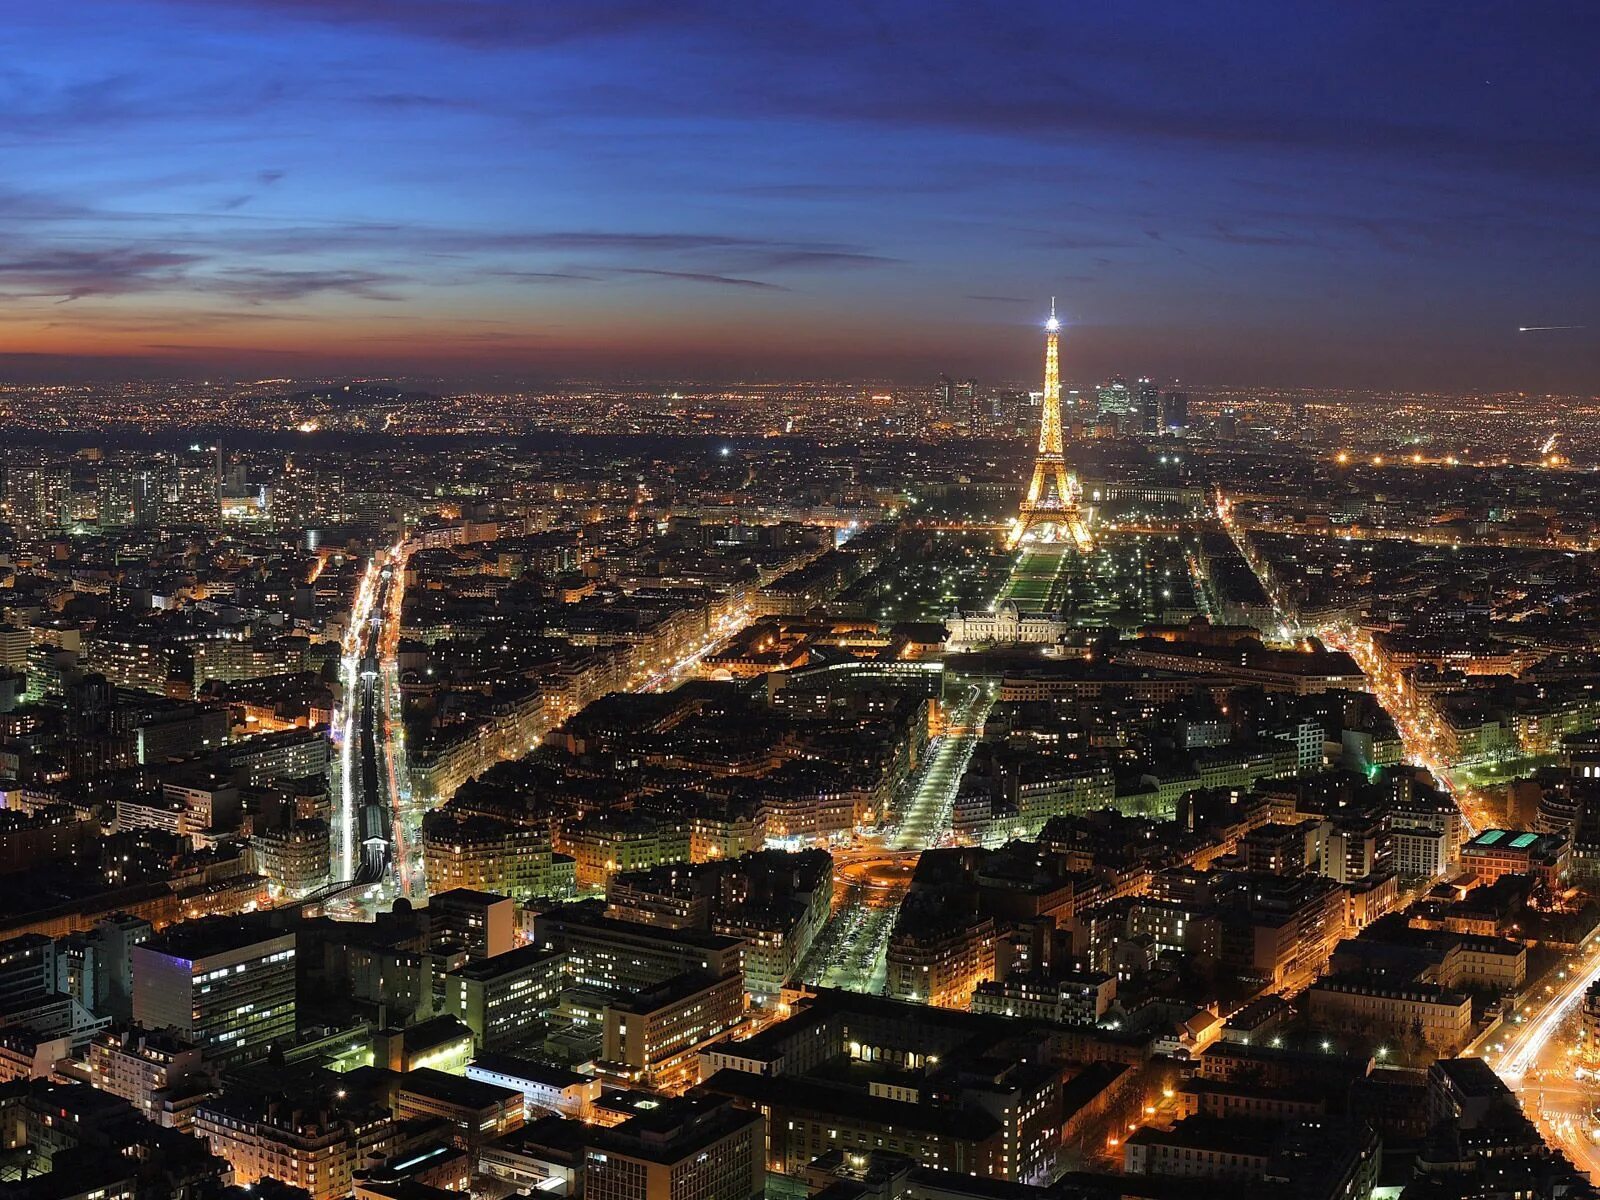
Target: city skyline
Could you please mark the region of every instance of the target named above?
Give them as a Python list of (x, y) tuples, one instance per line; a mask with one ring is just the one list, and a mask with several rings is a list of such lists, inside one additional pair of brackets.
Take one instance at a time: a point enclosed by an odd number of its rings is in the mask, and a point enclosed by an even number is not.
[(1600, 1200), (1600, 284), (1600, 110), (1591, 31), (1551, 6), (1219, 4), (806, 5), (472, 0), (85, 0), (6, 12), (0, 106), (0, 764), (0, 1200)]
[(1, 380), (422, 374), (447, 380), (875, 378), (924, 382), (939, 374), (1027, 380), (1047, 297), (1063, 297), (1063, 377), (1081, 381), (1118, 371), (1210, 383), (1592, 393), (1595, 350), (1595, 90), (1584, 28), (1558, 14), (1464, 5), (1426, 14), (1344, 11), (1318, 16), (1255, 3), (1210, 12), (1152, 3), (1099, 12), (1013, 5), (1003, 22), (900, 5), (763, 12), (736, 22), (717, 6), (589, 8), (470, 5), (124, 0), (15, 13), (9, 28), (7, 180), (0, 194)]

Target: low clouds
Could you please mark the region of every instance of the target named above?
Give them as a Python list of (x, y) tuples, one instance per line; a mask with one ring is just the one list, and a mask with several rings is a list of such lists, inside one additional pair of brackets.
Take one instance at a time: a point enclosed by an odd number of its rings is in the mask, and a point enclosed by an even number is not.
[(395, 290), (405, 280), (397, 275), (355, 270), (291, 270), (255, 268), (224, 268), (200, 284), (206, 290), (213, 290), (252, 304), (282, 303), (296, 301), (323, 293), (340, 293), (368, 300), (394, 302), (403, 299)]
[(27, 249), (0, 257), (0, 288), (13, 296), (42, 297), (67, 302), (87, 297), (147, 292), (181, 285), (187, 270), (200, 259), (194, 254), (125, 246), (92, 251), (55, 246)]
[(760, 280), (725, 276), (706, 272), (695, 272), (640, 268), (617, 268), (619, 274), (681, 280), (741, 288), (750, 288), (772, 290), (788, 290), (780, 285)]
[[(762, 238), (699, 230), (539, 229), (454, 227), (431, 222), (363, 221), (294, 222), (243, 209), (256, 198), (254, 193), (226, 194), (205, 213), (111, 210), (39, 192), (0, 190), (0, 297), (60, 302), (166, 293), (175, 298), (217, 295), (255, 307), (301, 304), (323, 299), (392, 305), (444, 288), (455, 292), (512, 282), (530, 287), (603, 286), (650, 280), (775, 293), (793, 289), (786, 275), (893, 267), (897, 261), (858, 244)], [(267, 167), (250, 176), (258, 188), (275, 189), (289, 172)]]

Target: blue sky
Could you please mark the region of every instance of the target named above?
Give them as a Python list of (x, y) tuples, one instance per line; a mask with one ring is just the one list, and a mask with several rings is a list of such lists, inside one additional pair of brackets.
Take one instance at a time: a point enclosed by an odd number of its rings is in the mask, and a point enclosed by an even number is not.
[[(0, 378), (129, 369), (172, 374), (438, 373), (456, 377), (656, 377), (1028, 375), (1036, 364), (1035, 327), (1053, 293), (1069, 322), (1065, 374), (1082, 383), (1114, 370), (1207, 382), (1594, 391), (1600, 362), (1600, 21), (1579, 3), (1355, 3), (626, 4), (463, 0), (21, 0), (0, 6)], [(1523, 335), (1520, 325), (1583, 325)]]

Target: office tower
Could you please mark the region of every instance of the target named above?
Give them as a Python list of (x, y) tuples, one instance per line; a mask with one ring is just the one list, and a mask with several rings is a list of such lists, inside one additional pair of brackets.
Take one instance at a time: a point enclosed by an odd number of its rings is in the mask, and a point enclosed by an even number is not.
[(744, 1020), (742, 977), (737, 973), (718, 978), (691, 971), (667, 981), (653, 989), (617, 998), (607, 1005), (603, 1015), (602, 1071), (633, 1083), (675, 1091), (698, 1081), (698, 1051), (739, 1026)]
[(1306, 402), (1302, 399), (1297, 398), (1291, 403), (1290, 422), (1291, 435), (1294, 439), (1301, 442), (1309, 442), (1311, 438), (1311, 425)]
[(946, 420), (954, 420), (956, 404), (955, 389), (955, 383), (948, 375), (940, 374), (938, 381), (938, 392), (939, 414), (940, 418)]
[(443, 1012), (454, 1016), (472, 1030), (475, 1046), (489, 1051), (517, 1044), (537, 1031), (549, 1010), (557, 1005), (565, 982), (564, 953), (537, 946), (526, 946), (497, 955), (470, 962), (444, 976)]
[(225, 1064), (264, 1056), (272, 1043), (288, 1038), (295, 1031), (295, 933), (276, 930), (248, 918), (215, 917), (175, 924), (132, 950), (134, 1021), (149, 1028), (169, 1028), (200, 1045), (209, 1058)]
[(739, 1108), (718, 1097), (699, 1099), (669, 1099), (609, 1129), (598, 1131), (589, 1142), (583, 1169), (583, 1194), (590, 1200), (758, 1200), (765, 1191), (765, 1165), (762, 1147), (764, 1121), (760, 1113)]
[(957, 384), (955, 391), (955, 406), (952, 417), (959, 423), (974, 427), (982, 421), (978, 403), (978, 381), (974, 378), (969, 378)]
[(1168, 432), (1181, 433), (1188, 428), (1188, 393), (1171, 389), (1162, 396), (1162, 413), (1161, 424)]
[(1141, 377), (1137, 384), (1137, 403), (1141, 430), (1144, 434), (1153, 435), (1160, 431), (1161, 419), (1161, 405), (1160, 394), (1156, 386), (1148, 377)]
[(143, 462), (134, 469), (131, 475), (130, 489), (132, 508), (131, 524), (140, 528), (149, 528), (162, 523), (166, 510), (165, 484), (163, 473), (158, 466)]
[(1134, 414), (1135, 408), (1135, 399), (1126, 382), (1121, 376), (1117, 375), (1107, 382), (1098, 386), (1097, 395), (1100, 411), (1104, 414), (1110, 414), (1122, 417)]

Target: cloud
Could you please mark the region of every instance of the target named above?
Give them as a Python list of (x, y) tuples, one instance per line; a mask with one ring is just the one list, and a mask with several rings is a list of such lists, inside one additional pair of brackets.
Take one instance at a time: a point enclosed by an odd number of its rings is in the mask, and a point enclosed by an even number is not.
[(126, 294), (170, 286), (179, 281), (185, 269), (202, 260), (196, 254), (128, 246), (97, 250), (41, 249), (0, 258), (0, 286), (20, 287), (25, 295), (57, 297), (64, 302), (89, 296)]
[(598, 282), (600, 277), (594, 274), (564, 271), (504, 270), (488, 272), (492, 277), (532, 283), (549, 282)]
[(616, 273), (624, 275), (674, 279), (735, 287), (785, 291), (790, 290), (780, 285), (765, 281), (746, 278), (732, 277), (709, 273), (638, 268), (616, 268)]
[[(549, 46), (584, 38), (612, 36), (636, 30), (648, 30), (676, 23), (682, 14), (647, 0), (627, 0), (604, 4), (553, 4), (527, 3), (522, 0), (230, 0), (237, 8), (250, 10), (272, 21), (293, 18), (329, 25), (366, 27), (418, 38), (449, 41), (476, 48)], [(214, 0), (167, 0), (170, 7), (208, 9), (214, 7)], [(684, 4), (683, 13), (692, 12), (696, 5)]]
[(751, 264), (747, 269), (759, 269), (778, 270), (792, 268), (878, 267), (898, 264), (902, 260), (875, 254), (855, 251), (820, 249), (793, 248), (758, 252), (747, 256)]
[(360, 270), (283, 270), (251, 267), (222, 269), (201, 284), (202, 289), (220, 292), (253, 304), (294, 301), (325, 293), (343, 293), (370, 300), (397, 301), (402, 298), (392, 292), (393, 285), (405, 282), (401, 276)]
[(508, 110), (503, 99), (487, 98), (483, 99), (443, 96), (417, 92), (381, 92), (362, 97), (366, 103), (380, 108), (403, 111), (415, 111), (430, 110), (444, 112), (503, 115), (507, 114)]
[(1240, 228), (1232, 223), (1217, 222), (1212, 231), (1205, 235), (1211, 240), (1244, 247), (1267, 247), (1282, 248), (1323, 246), (1324, 240), (1307, 234), (1276, 229), (1254, 228)]
[(42, 192), (15, 189), (0, 184), (0, 221), (55, 221), (81, 217), (93, 213), (93, 209), (79, 202)]
[(142, 345), (144, 349), (158, 352), (203, 355), (215, 359), (219, 357), (247, 358), (251, 356), (266, 355), (274, 356), (301, 355), (299, 351), (289, 348), (262, 346), (232, 346), (201, 343), (165, 342), (149, 342)]
[(1053, 249), (1071, 250), (1089, 250), (1130, 248), (1140, 244), (1135, 241), (1124, 237), (1089, 234), (1066, 234), (1051, 235), (1042, 243)]

